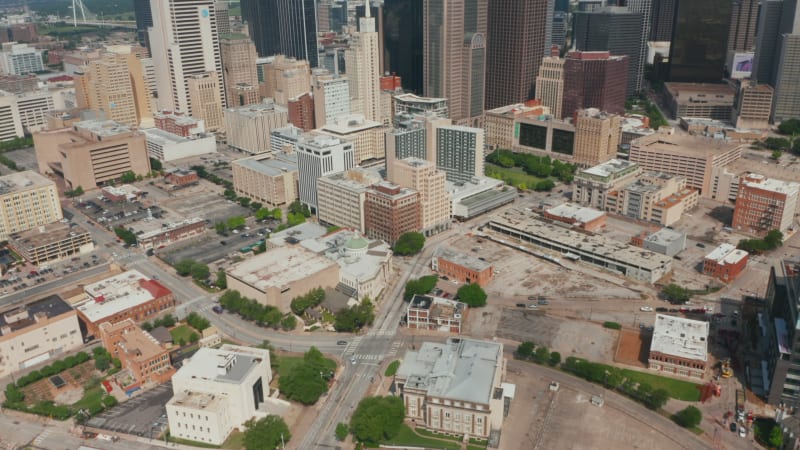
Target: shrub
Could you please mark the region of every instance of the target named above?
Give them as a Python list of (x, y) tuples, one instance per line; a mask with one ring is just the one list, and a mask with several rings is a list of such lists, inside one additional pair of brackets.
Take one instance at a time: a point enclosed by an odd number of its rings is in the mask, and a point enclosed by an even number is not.
[(603, 327), (610, 329), (619, 330), (623, 327), (618, 323), (609, 321), (607, 321), (603, 323)]
[(685, 428), (693, 428), (700, 424), (702, 420), (702, 415), (701, 411), (697, 408), (693, 406), (688, 406), (682, 410), (677, 412), (673, 417), (673, 420), (679, 425)]

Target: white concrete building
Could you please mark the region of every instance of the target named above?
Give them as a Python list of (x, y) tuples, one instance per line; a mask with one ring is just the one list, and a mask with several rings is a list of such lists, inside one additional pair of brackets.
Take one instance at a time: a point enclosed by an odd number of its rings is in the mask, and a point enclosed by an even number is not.
[(318, 178), (318, 218), (320, 223), (353, 229), (365, 233), (364, 207), (366, 192), (371, 185), (383, 181), (378, 173), (363, 168), (357, 167), (347, 171)]
[(57, 222), (63, 218), (62, 211), (55, 183), (41, 174), (31, 171), (13, 173), (0, 177), (0, 240), (6, 240), (9, 234), (29, 230), (39, 226)]
[(2, 50), (0, 53), (0, 68), (5, 74), (14, 75), (22, 75), (35, 72), (44, 71), (44, 66), (42, 56), (42, 50), (32, 47), (25, 43), (7, 42), (2, 45)]
[(30, 133), (42, 130), (46, 123), (46, 115), (51, 111), (59, 109), (54, 100), (53, 92), (45, 89), (35, 91), (17, 94), (8, 93), (4, 91), (0, 91), (0, 98), (7, 98), (9, 102), (16, 111), (23, 129)]
[(297, 141), (296, 147), (298, 164), (299, 192), (299, 198), (301, 202), (307, 205), (316, 212), (318, 208), (317, 195), (317, 181), (319, 177), (325, 176), (350, 169), (356, 165), (354, 147), (353, 143), (335, 137), (323, 135), (305, 135)]
[(303, 130), (289, 123), (286, 127), (275, 129), (271, 131), (270, 144), (271, 151), (274, 155), (285, 151), (287, 146), (291, 147), (291, 152), (295, 152), (295, 145), (300, 138), (304, 134)]
[(350, 83), (351, 109), (363, 115), (368, 121), (381, 122), (380, 93), (380, 49), (379, 35), (376, 31), (375, 18), (371, 17), (369, 1), (366, 0), (365, 16), (358, 19), (359, 25), (358, 30), (352, 34), (349, 47), (345, 52), (345, 61)]
[(381, 123), (366, 119), (363, 115), (354, 114), (350, 115), (337, 117), (318, 130), (319, 133), (336, 137), (352, 143), (355, 154), (355, 163), (360, 164), (364, 161), (374, 159), (381, 159), (385, 158), (385, 146), (384, 129)]
[(328, 123), (332, 122), (335, 117), (351, 114), (350, 86), (348, 77), (336, 74), (331, 74), (323, 69), (314, 69), (315, 72), (312, 77), (312, 89), (314, 101), (315, 122), (318, 127), (322, 127)]
[(0, 141), (8, 141), (16, 138), (20, 138), (24, 136), (24, 130), (16, 103), (16, 97), (8, 95), (6, 96), (0, 96)]
[(235, 428), (242, 429), (245, 422), (252, 418), (258, 419), (270, 414), (280, 414), (288, 408), (289, 403), (270, 397), (269, 388), (272, 377), (268, 350), (224, 344), (220, 349), (214, 349), (206, 347), (200, 349), (189, 359), (185, 360), (183, 365), (172, 378), (173, 396), (166, 405), (170, 434), (175, 437), (215, 445), (221, 445)]
[(213, 135), (207, 135), (197, 138), (187, 138), (167, 132), (157, 128), (143, 129), (146, 139), (146, 145), (148, 156), (162, 161), (172, 161), (178, 159), (194, 156), (212, 153), (216, 153), (216, 141)]
[(708, 361), (708, 350), (709, 322), (687, 319), (680, 317), (657, 314), (655, 321), (653, 334), (648, 361), (650, 369), (695, 378), (703, 378)]
[(271, 150), (271, 132), (276, 129), (286, 127), (288, 120), (288, 113), (287, 108), (276, 104), (270, 99), (265, 99), (262, 103), (233, 108), (224, 109), (225, 127), (228, 145), (238, 150), (251, 154), (265, 153)]

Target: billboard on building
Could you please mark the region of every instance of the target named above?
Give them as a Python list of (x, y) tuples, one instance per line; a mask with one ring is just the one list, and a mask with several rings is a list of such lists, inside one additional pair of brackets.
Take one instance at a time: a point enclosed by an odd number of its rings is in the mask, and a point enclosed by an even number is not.
[(735, 53), (733, 59), (730, 72), (730, 77), (733, 79), (741, 79), (750, 77), (752, 72), (754, 57), (754, 53)]

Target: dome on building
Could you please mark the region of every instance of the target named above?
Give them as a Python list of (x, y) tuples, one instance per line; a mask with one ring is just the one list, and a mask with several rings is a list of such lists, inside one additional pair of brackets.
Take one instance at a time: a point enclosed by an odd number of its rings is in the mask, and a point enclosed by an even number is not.
[(368, 248), (369, 243), (366, 239), (362, 237), (356, 232), (345, 244), (345, 251), (348, 256), (353, 256), (365, 254)]

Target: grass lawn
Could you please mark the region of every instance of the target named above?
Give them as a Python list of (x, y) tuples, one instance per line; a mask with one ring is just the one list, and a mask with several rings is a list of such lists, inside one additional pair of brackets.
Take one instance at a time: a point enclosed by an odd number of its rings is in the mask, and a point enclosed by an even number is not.
[(486, 445), (475, 445), (471, 444), (467, 446), (467, 450), (486, 450)]
[(222, 448), (232, 450), (241, 450), (244, 446), (244, 433), (239, 431), (233, 431), (229, 436), (227, 440), (223, 443)]
[(699, 401), (700, 397), (700, 391), (697, 387), (698, 385), (688, 381), (678, 380), (647, 373), (624, 369), (623, 375), (634, 382), (649, 384), (654, 390), (659, 389), (665, 389), (669, 394), (671, 398), (686, 401)]
[(396, 360), (390, 363), (385, 371), (385, 376), (389, 377), (390, 376), (394, 376), (399, 368), (400, 364), (401, 364), (400, 360)]
[(505, 168), (491, 163), (485, 162), (485, 174), (488, 176), (499, 179), (506, 179), (511, 178), (514, 180), (514, 184), (525, 183), (529, 189), (536, 185), (538, 182), (544, 179), (527, 174), (520, 167)]
[(392, 439), (384, 442), (382, 444), (404, 446), (413, 446), (446, 450), (460, 450), (461, 446), (458, 443), (448, 444), (448, 441), (444, 441), (436, 439), (422, 437), (414, 433), (414, 432), (411, 428), (404, 424), (403, 424), (398, 434)]
[(72, 405), (74, 410), (85, 409), (92, 409), (90, 405), (100, 404), (102, 398), (105, 394), (105, 391), (102, 386), (97, 385), (92, 387), (85, 391), (83, 397), (78, 401)]
[[(278, 365), (277, 370), (279, 377), (284, 376), (290, 372), (294, 367), (303, 362), (304, 358), (301, 356), (296, 357), (284, 356), (279, 356), (278, 361)], [(333, 359), (325, 358), (325, 368), (332, 371), (336, 369), (336, 363)]]
[(442, 439), (451, 441), (456, 442), (461, 442), (462, 438), (460, 437), (435, 433), (421, 428), (415, 430), (417, 434), (434, 438)]
[(190, 446), (202, 448), (207, 448), (218, 449), (222, 447), (213, 444), (196, 441), (190, 440), (169, 436), (168, 441), (171, 443), (175, 443)]
[[(174, 343), (178, 343), (182, 338), (186, 343), (190, 343), (190, 337), (192, 333), (196, 332), (195, 330), (187, 325), (180, 325), (180, 326), (173, 328), (170, 332)], [(198, 337), (200, 334), (198, 332)]]

